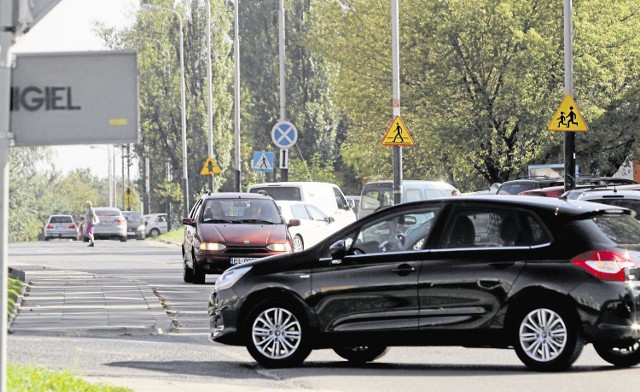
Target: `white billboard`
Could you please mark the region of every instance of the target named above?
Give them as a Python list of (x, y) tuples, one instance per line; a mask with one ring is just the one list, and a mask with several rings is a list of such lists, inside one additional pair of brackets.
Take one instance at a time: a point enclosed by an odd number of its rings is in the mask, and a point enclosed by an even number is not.
[(12, 71), (10, 123), (16, 146), (139, 143), (139, 91), (137, 61), (137, 51), (120, 51), (71, 52), (44, 53), (24, 53), (16, 54), (15, 66)]

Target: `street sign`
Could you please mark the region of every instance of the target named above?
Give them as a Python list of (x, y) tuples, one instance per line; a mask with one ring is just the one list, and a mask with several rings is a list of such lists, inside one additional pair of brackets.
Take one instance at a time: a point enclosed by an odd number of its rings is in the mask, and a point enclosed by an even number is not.
[(280, 149), (280, 153), (279, 166), (280, 169), (288, 169), (288, 164), (289, 158), (288, 149)]
[(415, 143), (408, 130), (406, 126), (402, 120), (400, 116), (396, 116), (384, 136), (381, 144), (384, 146), (413, 146)]
[(222, 173), (221, 170), (218, 165), (214, 162), (213, 158), (209, 156), (205, 162), (200, 172), (200, 175), (204, 176), (209, 175), (218, 175)]
[(252, 166), (254, 171), (259, 172), (273, 172), (274, 162), (274, 152), (258, 151), (253, 153), (253, 162)]
[(579, 132), (588, 132), (588, 127), (579, 110), (577, 105), (570, 94), (566, 94), (564, 98), (548, 126), (548, 131)]
[(13, 3), (13, 26), (16, 26), (16, 29), (14, 38), (17, 38), (26, 33), (34, 26), (54, 7), (62, 0), (30, 0), (26, 1), (22, 0), (11, 0)]
[(294, 125), (287, 121), (280, 121), (272, 128), (271, 135), (273, 143), (278, 147), (282, 149), (286, 149), (292, 147), (296, 144), (298, 136), (298, 132)]
[(135, 193), (131, 186), (127, 186), (125, 189), (125, 201), (129, 211), (130, 209), (131, 211), (131, 207), (134, 203), (134, 199)]
[(10, 129), (15, 134), (15, 146), (139, 143), (139, 117), (137, 52), (130, 50), (116, 51), (99, 51), (64, 53), (16, 53), (16, 64), (12, 71)]

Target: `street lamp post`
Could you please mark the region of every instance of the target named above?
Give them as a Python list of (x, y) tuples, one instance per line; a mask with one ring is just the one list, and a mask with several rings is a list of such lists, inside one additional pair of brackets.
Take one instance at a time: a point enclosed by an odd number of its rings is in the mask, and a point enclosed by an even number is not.
[(147, 11), (155, 9), (167, 11), (173, 13), (178, 18), (179, 24), (179, 30), (180, 51), (179, 49), (180, 65), (181, 91), (181, 103), (182, 153), (182, 183), (184, 203), (183, 204), (183, 216), (188, 216), (189, 212), (189, 197), (187, 165), (187, 153), (186, 130), (186, 105), (185, 86), (184, 63), (184, 49), (183, 26), (182, 18), (178, 12), (172, 9), (166, 8), (145, 3), (141, 5), (142, 9)]
[[(208, 108), (207, 112), (208, 116), (208, 157), (213, 157), (213, 124), (212, 93), (212, 70), (211, 47), (211, 17), (210, 4), (209, 0), (205, 1), (207, 12), (207, 46), (206, 50), (207, 56), (207, 81), (208, 103)], [(210, 187), (211, 191), (214, 191), (214, 176), (210, 174)]]

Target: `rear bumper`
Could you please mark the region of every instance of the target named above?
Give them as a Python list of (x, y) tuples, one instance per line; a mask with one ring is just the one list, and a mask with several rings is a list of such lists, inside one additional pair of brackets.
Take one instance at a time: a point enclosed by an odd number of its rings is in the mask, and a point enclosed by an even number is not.
[[(572, 295), (577, 302), (585, 336), (589, 341), (612, 340), (635, 340), (640, 339), (640, 282), (598, 282), (598, 284), (584, 283), (573, 291)], [(603, 298), (612, 298), (602, 303), (595, 301)]]
[(47, 238), (70, 238), (75, 239), (77, 236), (77, 231), (75, 230), (49, 230), (44, 233), (44, 237)]

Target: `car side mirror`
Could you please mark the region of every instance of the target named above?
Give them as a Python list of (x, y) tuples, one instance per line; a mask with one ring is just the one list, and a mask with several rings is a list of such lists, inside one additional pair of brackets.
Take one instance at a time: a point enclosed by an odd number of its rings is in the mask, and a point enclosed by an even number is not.
[(344, 240), (339, 240), (331, 245), (329, 249), (330, 255), (331, 255), (333, 259), (342, 259), (346, 254), (346, 245)]
[(287, 226), (288, 227), (290, 227), (299, 226), (301, 222), (300, 221), (299, 219), (292, 219), (288, 221)]
[(193, 219), (189, 218), (183, 218), (182, 220), (182, 224), (185, 225), (191, 226), (195, 227), (196, 223)]
[(352, 199), (347, 199), (347, 202), (350, 208), (353, 209), (355, 208), (355, 201)]
[(334, 222), (335, 220), (336, 219), (330, 216), (328, 216), (324, 218), (325, 222), (330, 223)]

